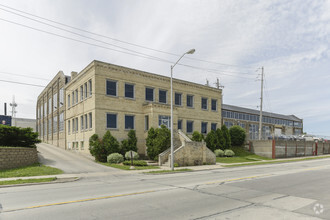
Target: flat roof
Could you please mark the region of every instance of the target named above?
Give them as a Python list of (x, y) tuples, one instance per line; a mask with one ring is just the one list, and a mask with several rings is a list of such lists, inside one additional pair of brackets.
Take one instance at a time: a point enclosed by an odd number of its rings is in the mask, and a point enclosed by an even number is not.
[[(222, 110), (225, 110), (237, 112), (247, 113), (249, 114), (260, 115), (260, 111), (253, 109), (252, 109), (236, 106), (224, 104), (222, 104)], [(269, 117), (282, 119), (295, 121), (300, 122), (303, 120), (299, 118), (294, 115), (284, 115), (275, 113), (267, 112), (263, 111), (263, 116)]]

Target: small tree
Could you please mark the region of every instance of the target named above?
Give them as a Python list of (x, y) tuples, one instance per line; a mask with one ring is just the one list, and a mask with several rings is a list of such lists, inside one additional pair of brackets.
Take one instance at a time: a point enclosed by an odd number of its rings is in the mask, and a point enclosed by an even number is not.
[(216, 130), (216, 134), (217, 140), (216, 149), (220, 149), (224, 150), (225, 148), (225, 141), (226, 141), (223, 134), (222, 129), (217, 128), (219, 129)]
[(125, 139), (121, 141), (120, 151), (123, 156), (125, 156), (125, 153), (129, 151), (137, 151), (137, 141), (136, 134), (135, 130), (130, 130), (128, 134), (128, 139)]
[(104, 135), (102, 141), (108, 157), (109, 154), (115, 153), (118, 153), (119, 151), (119, 143), (115, 137), (111, 135), (110, 131), (107, 131)]
[(107, 157), (108, 155), (102, 143), (97, 134), (93, 134), (89, 139), (89, 148), (91, 155), (95, 157), (96, 160), (101, 162), (105, 162), (107, 161)]
[(211, 130), (207, 135), (205, 139), (206, 145), (211, 151), (215, 151), (213, 150), (217, 149), (218, 141), (217, 135), (215, 131), (213, 130)]
[(241, 126), (235, 125), (236, 126), (232, 126), (229, 130), (230, 135), (232, 144), (234, 146), (241, 146), (243, 145), (245, 141), (246, 135), (245, 128), (244, 130)]
[(194, 131), (192, 135), (191, 141), (192, 139), (192, 141), (201, 142), (203, 139), (204, 141), (204, 136), (199, 132), (198, 131)]
[(223, 125), (221, 128), (222, 133), (225, 141), (224, 144), (224, 149), (228, 149), (231, 148), (231, 140), (230, 136), (229, 131), (226, 125)]
[(161, 128), (157, 128), (157, 129), (150, 128), (148, 132), (148, 136), (146, 140), (147, 150), (148, 155), (150, 159), (152, 159), (157, 160), (158, 155), (165, 150), (170, 147), (170, 133), (169, 129), (167, 129), (165, 125), (161, 125)]

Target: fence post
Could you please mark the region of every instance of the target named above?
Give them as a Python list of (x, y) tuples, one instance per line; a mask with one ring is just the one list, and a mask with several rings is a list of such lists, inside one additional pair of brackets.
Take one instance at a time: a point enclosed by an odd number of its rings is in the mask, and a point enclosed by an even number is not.
[(318, 142), (316, 142), (315, 145), (315, 155), (318, 155)]
[(272, 159), (275, 159), (276, 158), (276, 154), (274, 153), (276, 153), (275, 148), (275, 139), (273, 139), (272, 142)]
[(249, 152), (251, 152), (251, 141), (249, 141)]
[(304, 156), (306, 156), (306, 140), (304, 143)]
[(296, 146), (295, 157), (297, 157), (297, 140), (296, 142)]
[(287, 159), (287, 140), (285, 143), (285, 156)]

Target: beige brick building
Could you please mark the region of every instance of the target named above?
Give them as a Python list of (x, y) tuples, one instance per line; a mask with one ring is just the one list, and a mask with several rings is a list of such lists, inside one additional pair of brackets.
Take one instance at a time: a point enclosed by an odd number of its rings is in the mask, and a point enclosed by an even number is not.
[[(138, 143), (138, 151), (141, 155), (146, 153), (145, 142), (147, 135), (148, 129), (152, 127), (157, 128), (161, 123), (170, 126), (170, 78), (124, 67), (98, 61), (94, 61), (78, 74), (74, 73), (71, 76), (71, 81), (66, 84), (65, 89), (66, 105), (65, 116), (66, 148), (75, 150), (85, 153), (89, 153), (88, 144), (90, 136), (95, 133), (102, 137), (108, 129), (119, 141), (127, 138), (128, 131), (133, 128), (136, 132)], [(174, 108), (174, 130), (180, 129), (189, 135), (194, 131), (198, 131), (205, 134), (211, 130), (221, 126), (221, 96), (222, 90), (181, 80), (174, 79), (173, 83), (174, 99), (175, 103)]]
[(36, 129), (39, 134), (39, 138), (44, 142), (60, 147), (65, 148), (66, 141), (65, 140), (65, 125), (64, 123), (66, 106), (65, 108), (65, 85), (70, 79), (70, 77), (64, 75), (64, 74), (61, 70), (46, 87), (41, 93), (38, 97), (36, 109), (36, 116), (37, 121), (36, 125)]

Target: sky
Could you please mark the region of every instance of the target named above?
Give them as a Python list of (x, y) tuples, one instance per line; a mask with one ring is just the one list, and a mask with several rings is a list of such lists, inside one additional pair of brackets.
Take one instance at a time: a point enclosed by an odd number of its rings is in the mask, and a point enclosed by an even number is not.
[(259, 110), (261, 91), (261, 67), (264, 67), (264, 95), (263, 110), (286, 115), (295, 115), (304, 120), (304, 132), (330, 138), (330, 21), (330, 1), (322, 0), (258, 0), (156, 0), (96, 0), (92, 1), (84, 0), (0, 0), (0, 114), (3, 114), (3, 102), (11, 103), (14, 95), (17, 104), (16, 117), (25, 118), (35, 118), (37, 97), (52, 78), (61, 70), (68, 76), (73, 71), (79, 72), (94, 60), (97, 60), (166, 76), (170, 76), (170, 66), (178, 60), (180, 56), (192, 48), (196, 50), (194, 54), (186, 55), (174, 69), (174, 77), (180, 79), (202, 84), (214, 86), (218, 77), (223, 88), (223, 103)]

